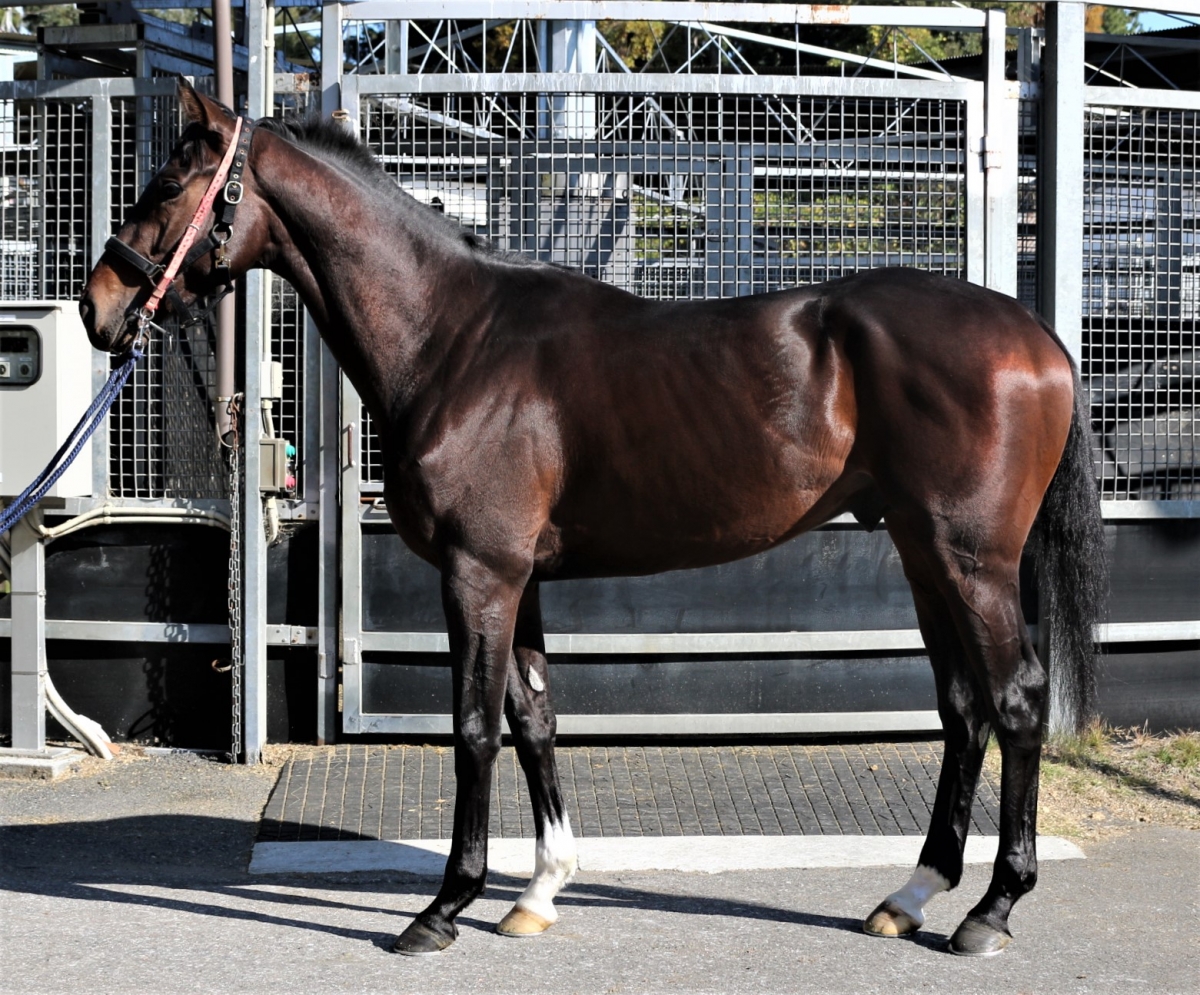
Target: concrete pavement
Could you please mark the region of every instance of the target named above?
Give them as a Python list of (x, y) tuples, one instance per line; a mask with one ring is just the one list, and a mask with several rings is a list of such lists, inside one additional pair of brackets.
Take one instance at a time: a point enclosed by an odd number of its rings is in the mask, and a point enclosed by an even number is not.
[(486, 895), (460, 918), (460, 940), (445, 954), (417, 961), (390, 954), (390, 941), (431, 896), (435, 880), (390, 874), (261, 878), (247, 874), (251, 846), (274, 778), (270, 772), (238, 770), (184, 756), (114, 763), (54, 784), (0, 783), (0, 993), (409, 992), (582, 992), (1061, 993), (1200, 992), (1200, 835), (1181, 830), (1134, 826), (1127, 837), (1085, 847), (1089, 859), (1044, 864), (1040, 886), (1013, 913), (1014, 943), (1000, 958), (984, 961), (953, 959), (940, 947), (986, 886), (988, 867), (970, 866), (961, 889), (932, 903), (926, 928), (915, 942), (876, 940), (859, 932), (861, 917), (908, 876), (901, 867), (686, 873), (671, 872), (581, 873), (560, 900), (561, 920), (545, 937), (508, 941), (490, 932), (525, 882), (494, 875)]

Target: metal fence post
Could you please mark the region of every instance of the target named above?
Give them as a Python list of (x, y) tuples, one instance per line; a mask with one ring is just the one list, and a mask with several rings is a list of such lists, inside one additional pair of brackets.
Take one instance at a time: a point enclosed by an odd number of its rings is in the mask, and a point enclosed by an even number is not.
[(1007, 82), (1005, 68), (1005, 13), (1001, 10), (989, 10), (984, 35), (985, 61), (985, 129), (982, 165), (985, 175), (985, 257), (986, 261), (985, 286), (1016, 298), (1018, 289), (1018, 166), (1019, 84)]
[(325, 3), (321, 11), (321, 103), (321, 115), (326, 118), (341, 106), (342, 47), (342, 19), (343, 15), (341, 3)]
[[(91, 194), (89, 243), (90, 266), (94, 267), (101, 257), (112, 226), (112, 177), (107, 164), (113, 162), (112, 99), (106, 90), (92, 96)], [(109, 418), (104, 418), (94, 434), (91, 442), (92, 460), (92, 493), (96, 496), (106, 495), (108, 486)], [(106, 354), (93, 350), (92, 387), (97, 396), (109, 377), (110, 361)]]
[[(318, 642), (317, 737), (321, 744), (336, 742), (339, 730), (338, 694), (338, 669), (340, 658), (339, 592), (340, 566), (339, 523), (339, 487), (343, 446), (341, 432), (340, 370), (329, 349), (314, 331), (306, 341), (316, 343), (319, 359), (319, 374), (315, 381), (319, 384), (320, 400), (318, 423), (319, 455), (316, 471), (319, 480), (318, 515)], [(312, 319), (308, 316), (307, 325), (313, 327)]]
[(47, 669), (45, 634), (45, 574), (44, 545), (31, 524), (41, 522), (41, 509), (35, 508), (11, 529), (11, 673), (12, 745), (15, 750), (41, 752), (45, 751), (45, 680)]
[[(259, 440), (262, 433), (260, 371), (268, 334), (265, 307), (267, 282), (262, 271), (251, 271), (244, 277), (246, 313), (244, 355), (245, 378), (241, 440), (244, 450), (244, 484), (242, 494), (242, 639), (244, 666), (244, 759), (247, 764), (259, 763), (267, 735), (267, 666), (266, 617), (267, 599), (266, 551), (261, 490), (261, 466)], [(246, 7), (248, 49), (250, 53), (248, 80), (248, 112), (253, 119), (267, 115), (273, 67), (267, 60), (273, 29), (273, 7), (262, 0), (248, 0)]]
[(1077, 363), (1081, 354), (1082, 267), (1083, 239), (1083, 151), (1085, 3), (1065, 1), (1046, 5), (1046, 47), (1043, 59), (1043, 117), (1040, 174), (1041, 203), (1038, 210), (1040, 312), (1053, 326)]
[[(319, 425), (320, 447), (319, 467), (318, 666), (317, 735), (321, 743), (335, 743), (340, 731), (338, 693), (341, 638), (339, 584), (341, 575), (340, 486), (344, 442), (341, 427), (341, 372), (331, 352), (314, 331), (308, 340), (320, 342), (320, 408)], [(342, 107), (341, 77), (342, 11), (339, 3), (326, 3), (322, 9), (322, 51), (340, 53), (332, 58), (322, 57), (320, 115), (326, 119)], [(407, 22), (388, 21), (389, 38), (395, 39), (398, 24), (404, 23), (399, 40), (406, 47), (403, 53), (388, 51), (389, 66), (399, 63), (402, 72), (407, 70)], [(346, 499), (357, 508), (357, 493)]]
[[(1043, 61), (1041, 149), (1039, 166), (1041, 202), (1038, 207), (1039, 310), (1053, 327), (1077, 364), (1082, 360), (1082, 270), (1084, 218), (1084, 80), (1085, 4), (1077, 1), (1046, 4), (1046, 46)], [(1054, 620), (1046, 615), (1043, 600), (1039, 607), (1038, 653), (1050, 673), (1049, 727), (1051, 731), (1075, 731), (1081, 718), (1072, 711), (1064, 686), (1066, 675), (1052, 662), (1055, 651)]]

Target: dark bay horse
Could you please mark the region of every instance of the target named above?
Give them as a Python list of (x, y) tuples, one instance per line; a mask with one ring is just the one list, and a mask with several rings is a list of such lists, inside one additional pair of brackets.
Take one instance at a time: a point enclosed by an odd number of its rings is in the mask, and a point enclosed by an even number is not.
[[(1049, 681), (1022, 620), (1017, 567), (1037, 518), (1039, 568), (1060, 639), (1067, 686), (1085, 697), (1092, 660), (1091, 624), (1103, 595), (1102, 543), (1086, 411), (1074, 367), (1051, 329), (1014, 300), (964, 282), (907, 269), (883, 269), (801, 289), (736, 299), (673, 303), (646, 301), (568, 270), (499, 253), (397, 189), (364, 147), (335, 123), (255, 125), (236, 223), (225, 247), (227, 271), (209, 251), (190, 261), (175, 286), (186, 303), (253, 267), (268, 267), (293, 284), (381, 430), (389, 514), (404, 542), (439, 569), (452, 658), (456, 797), (453, 844), (439, 893), (395, 942), (401, 954), (433, 953), (454, 942), (456, 917), (485, 887), (490, 783), (505, 714), (530, 788), (538, 834), (534, 878), (497, 929), (508, 935), (538, 934), (558, 919), (553, 899), (576, 868), (575, 848), (555, 768), (554, 731), (538, 584), (558, 578), (647, 573), (714, 564), (761, 552), (848, 510), (869, 527), (884, 521), (904, 564), (936, 680), (946, 750), (929, 833), (913, 878), (871, 912), (863, 928), (880, 937), (910, 934), (922, 926), (925, 902), (959, 883), (971, 806), (989, 734), (997, 735), (1003, 762), (999, 853), (990, 886), (950, 940), (953, 952), (986, 956), (1009, 943), (1009, 910), (1034, 884), (1037, 781)], [(231, 138), (234, 120), (226, 109), (180, 84), (190, 127), (117, 233), (132, 251), (156, 263), (176, 245)], [(150, 284), (124, 251), (108, 251), (91, 273), (80, 308), (93, 345), (113, 352), (128, 346)]]

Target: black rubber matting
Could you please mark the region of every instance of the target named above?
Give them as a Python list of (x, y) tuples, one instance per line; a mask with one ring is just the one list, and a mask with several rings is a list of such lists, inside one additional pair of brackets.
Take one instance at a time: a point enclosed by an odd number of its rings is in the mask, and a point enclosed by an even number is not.
[[(937, 742), (895, 744), (714, 746), (569, 746), (556, 749), (560, 778), (572, 827), (581, 836), (792, 835), (923, 835), (928, 827), (943, 747)], [(259, 841), (450, 838), (453, 825), (454, 784), (452, 748), (437, 746), (342, 745), (323, 748), (300, 748), (285, 764), (260, 823)], [(489, 829), (495, 837), (534, 837), (535, 831), (525, 782), (512, 747), (502, 749), (493, 786)], [(990, 835), (997, 834), (998, 790), (987, 773), (981, 779), (970, 832)]]

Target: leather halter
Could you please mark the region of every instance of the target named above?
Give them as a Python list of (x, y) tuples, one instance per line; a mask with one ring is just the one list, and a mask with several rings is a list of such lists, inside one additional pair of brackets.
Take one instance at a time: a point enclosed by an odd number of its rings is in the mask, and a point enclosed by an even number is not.
[[(217, 302), (234, 288), (228, 272), (229, 260), (225, 245), (231, 235), (234, 216), (244, 194), (242, 178), (247, 161), (255, 125), (249, 119), (238, 117), (231, 140), (220, 165), (184, 233), (176, 244), (166, 265), (152, 261), (115, 236), (109, 237), (104, 250), (110, 252), (146, 276), (152, 287), (151, 297), (138, 308), (131, 308), (128, 317), (138, 319), (140, 335), (153, 317), (165, 296), (184, 325), (196, 324), (215, 308)], [(175, 277), (209, 252), (214, 254), (214, 270), (224, 270), (223, 283), (219, 293), (197, 314), (186, 304), (174, 286)], [(201, 225), (211, 210), (217, 218), (204, 238), (196, 241)], [(219, 194), (222, 203), (214, 206)]]

